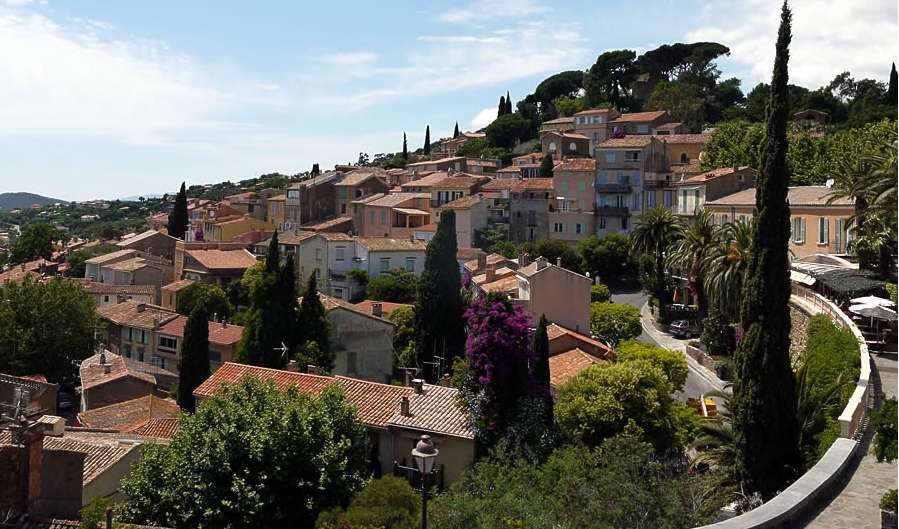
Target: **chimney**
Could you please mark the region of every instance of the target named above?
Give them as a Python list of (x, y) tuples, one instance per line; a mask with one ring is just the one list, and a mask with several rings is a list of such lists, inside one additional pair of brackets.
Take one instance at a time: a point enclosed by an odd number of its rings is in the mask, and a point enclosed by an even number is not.
[(558, 267), (562, 267), (562, 259), (560, 255), (558, 258), (557, 256), (556, 265)]
[(383, 312), (382, 303), (372, 303), (371, 308), (371, 313), (372, 315), (377, 317), (381, 317)]
[(519, 268), (522, 268), (528, 266), (531, 262), (530, 255), (526, 252), (522, 252), (519, 256)]
[(140, 313), (144, 312), (146, 308), (146, 304), (145, 303), (141, 303), (137, 305), (136, 309), (138, 313)]
[(222, 327), (223, 328), (227, 328), (228, 325), (226, 319), (224, 318), (223, 317), (221, 321)]
[(423, 393), (423, 389), (424, 381), (425, 380), (418, 378), (412, 380), (412, 385), (415, 392), (415, 394), (420, 395)]
[(547, 261), (542, 255), (535, 260), (537, 270), (541, 270), (545, 268), (547, 265)]
[(487, 266), (485, 274), (486, 275), (485, 279), (485, 283), (489, 283), (494, 281), (495, 279), (495, 264), (491, 264)]
[(439, 385), (443, 386), (444, 387), (450, 387), (451, 385), (451, 378), (449, 374), (450, 373), (446, 373), (441, 377)]
[(297, 361), (295, 360), (289, 360), (289, 361), (286, 367), (286, 371), (293, 372), (295, 373), (299, 372), (299, 365)]
[(486, 253), (479, 253), (477, 257), (477, 267), (478, 271), (484, 270), (486, 269), (487, 257)]
[(99, 360), (99, 364), (101, 365), (105, 365), (106, 363), (106, 357), (105, 352), (101, 352), (100, 355)]
[(41, 431), (32, 431), (25, 433), (26, 437), (25, 441), (27, 448), (28, 456), (27, 469), (27, 510), (30, 512), (40, 512), (39, 503), (41, 499), (42, 493), (43, 453), (43, 445), (44, 433)]
[(402, 416), (408, 417), (411, 416), (410, 405), (410, 401), (407, 395), (401, 398), (401, 408), (400, 412)]
[(154, 317), (153, 320), (153, 330), (155, 331), (159, 329), (159, 319)]

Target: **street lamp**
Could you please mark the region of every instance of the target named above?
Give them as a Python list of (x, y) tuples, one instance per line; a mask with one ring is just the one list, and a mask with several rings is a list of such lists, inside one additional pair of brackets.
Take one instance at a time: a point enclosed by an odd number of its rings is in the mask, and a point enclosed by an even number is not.
[[(439, 451), (435, 446), (429, 435), (422, 435), (411, 453), (416, 468), (411, 470), (417, 470), (421, 476), (421, 480), (420, 491), (422, 495), (422, 508), (421, 529), (427, 529), (427, 520), (428, 476), (433, 473), (436, 460)], [(406, 469), (409, 467), (399, 467)]]

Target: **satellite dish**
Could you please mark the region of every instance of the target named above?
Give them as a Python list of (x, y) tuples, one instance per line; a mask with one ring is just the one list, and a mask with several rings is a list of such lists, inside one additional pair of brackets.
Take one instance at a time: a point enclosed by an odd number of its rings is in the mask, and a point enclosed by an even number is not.
[(826, 180), (825, 185), (828, 189), (833, 188), (835, 181), (833, 178), (830, 178)]

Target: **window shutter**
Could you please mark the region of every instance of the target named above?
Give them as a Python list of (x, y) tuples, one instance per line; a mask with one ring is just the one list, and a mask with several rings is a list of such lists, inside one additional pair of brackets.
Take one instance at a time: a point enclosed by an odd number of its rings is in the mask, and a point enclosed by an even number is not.
[(824, 221), (824, 243), (825, 245), (829, 244), (829, 224), (830, 224), (829, 220), (825, 216)]
[(800, 242), (805, 242), (806, 238), (806, 220), (803, 216), (800, 219)]

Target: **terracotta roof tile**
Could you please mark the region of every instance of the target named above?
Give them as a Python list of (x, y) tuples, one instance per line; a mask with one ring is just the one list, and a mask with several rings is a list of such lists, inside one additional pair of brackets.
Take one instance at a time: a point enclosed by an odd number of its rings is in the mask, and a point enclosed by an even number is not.
[(560, 354), (549, 357), (550, 383), (553, 388), (557, 388), (561, 385), (573, 378), (583, 370), (602, 361), (578, 348), (575, 348)]
[(707, 133), (700, 133), (698, 134), (683, 134), (661, 135), (656, 136), (657, 139), (670, 144), (708, 144), (712, 135)]
[[(126, 377), (131, 377), (155, 385), (157, 380), (154, 375), (141, 369), (134, 363), (126, 362), (124, 358), (109, 351), (94, 355), (82, 361), (80, 368), (81, 387), (85, 390)], [(108, 373), (100, 362), (101, 355), (105, 355), (105, 360), (109, 367)]]
[(622, 138), (610, 138), (600, 143), (596, 149), (613, 148), (630, 148), (637, 147), (641, 148), (650, 144), (654, 139), (658, 140), (659, 136), (639, 135), (635, 135), (631, 136), (626, 136)]
[(227, 270), (246, 269), (256, 263), (256, 257), (245, 249), (233, 250), (208, 249), (204, 250), (187, 250), (185, 253), (198, 262), (207, 269), (212, 270)]
[(614, 123), (631, 122), (649, 122), (654, 121), (666, 115), (667, 111), (662, 110), (658, 111), (654, 111), (622, 114), (610, 122)]
[(409, 416), (404, 415), (397, 409), (388, 422), (391, 425), (470, 439), (474, 439), (474, 434), (469, 424), (467, 417), (458, 404), (458, 390), (454, 388), (428, 384), (424, 384), (420, 395), (413, 391), (409, 397)]
[(468, 209), (484, 200), (483, 196), (476, 194), (470, 194), (444, 204), (440, 207), (444, 209)]
[(562, 337), (568, 337), (583, 343), (583, 349), (589, 349), (602, 352), (602, 359), (609, 359), (614, 358), (615, 351), (602, 343), (590, 337), (554, 323), (550, 323), (547, 327), (548, 340), (551, 342)]
[[(849, 198), (840, 198), (827, 205), (828, 199), (832, 194), (833, 190), (825, 186), (800, 186), (788, 188), (788, 199), (790, 206), (831, 207), (853, 208), (855, 203)], [(755, 206), (756, 188), (751, 188), (705, 203), (710, 206), (720, 205), (725, 206)]]
[[(210, 343), (225, 345), (233, 345), (240, 341), (244, 327), (236, 325), (210, 321), (208, 325), (209, 339)], [(187, 316), (180, 315), (166, 323), (159, 328), (159, 333), (171, 336), (180, 337), (184, 337), (184, 331), (188, 318)]]
[[(124, 433), (135, 433), (148, 436), (147, 431), (152, 429), (157, 433), (164, 429), (165, 425), (161, 423), (147, 424), (162, 419), (177, 420), (181, 412), (180, 408), (175, 402), (152, 395), (141, 397), (78, 413), (78, 420), (84, 426), (89, 428), (117, 430)], [(153, 437), (172, 437), (163, 435), (149, 435)]]
[(399, 193), (392, 193), (388, 195), (374, 196), (378, 198), (365, 202), (366, 205), (382, 207), (398, 207), (407, 202), (414, 199), (426, 199), (430, 200), (430, 193), (418, 192), (403, 192)]
[(194, 283), (194, 281), (189, 279), (182, 279), (165, 285), (161, 287), (161, 290), (169, 292), (176, 292)]
[(86, 263), (93, 264), (102, 264), (119, 259), (123, 259), (132, 256), (137, 255), (137, 250), (131, 249), (122, 249), (106, 254), (93, 257), (85, 261)]
[(352, 217), (346, 216), (341, 216), (335, 218), (327, 219), (308, 223), (301, 226), (301, 229), (313, 231), (321, 231), (335, 228), (345, 224), (348, 224), (347, 228), (351, 227), (353, 221)]
[(554, 171), (559, 171), (566, 172), (564, 171), (596, 172), (596, 160), (592, 158), (576, 158), (566, 160), (561, 164), (555, 167)]
[(534, 178), (516, 179), (508, 178), (506, 179), (495, 179), (489, 182), (482, 187), (482, 191), (493, 191), (506, 190), (519, 192), (526, 191), (553, 191), (553, 178)]
[(674, 185), (693, 185), (715, 180), (719, 178), (741, 172), (751, 173), (754, 176), (757, 172), (748, 166), (742, 166), (738, 168), (728, 167), (715, 169), (696, 175), (691, 176), (680, 181), (674, 183)]
[(386, 318), (396, 309), (404, 307), (413, 307), (413, 305), (409, 304), (391, 302), (372, 300), (364, 300), (355, 304), (355, 307), (359, 310), (370, 314), (372, 309), (372, 304), (377, 303), (381, 304), (382, 308), (382, 313)]
[(132, 300), (117, 304), (99, 307), (96, 310), (98, 316), (115, 324), (146, 329), (153, 329), (155, 325), (161, 325), (178, 316), (175, 311), (147, 303)]
[(358, 243), (364, 246), (370, 251), (423, 251), (427, 248), (427, 243), (419, 240), (399, 239), (371, 237), (357, 237)]
[(146, 295), (155, 296), (156, 288), (154, 285), (118, 285), (106, 283), (100, 283), (95, 281), (75, 279), (81, 286), (84, 292), (92, 294), (112, 294), (135, 295)]

